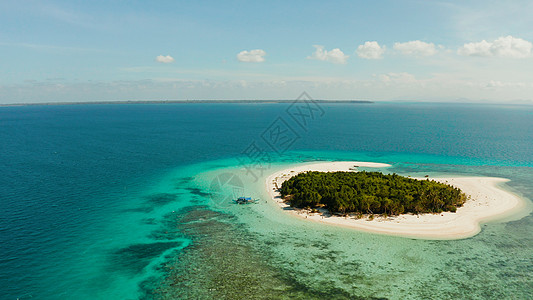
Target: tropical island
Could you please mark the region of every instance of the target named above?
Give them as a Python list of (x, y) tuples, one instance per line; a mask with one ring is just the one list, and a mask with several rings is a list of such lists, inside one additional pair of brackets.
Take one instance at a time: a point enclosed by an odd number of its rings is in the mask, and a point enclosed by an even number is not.
[(465, 203), (467, 197), (459, 188), (432, 180), (418, 180), (393, 174), (384, 174), (380, 172), (345, 172), (341, 171), (335, 172), (327, 172), (309, 171), (297, 175), (284, 182), (279, 190), (284, 200), (289, 202), (292, 207), (313, 209), (321, 206), (333, 213), (338, 213), (342, 214), (351, 213), (374, 215), (376, 214), (385, 216), (398, 215), (405, 213), (419, 214), (424, 213), (440, 213), (446, 211), (454, 212)]
[(517, 220), (533, 211), (531, 204), (509, 190), (505, 184), (509, 179), (492, 177), (461, 176), (432, 177), (418, 174), (418, 177), (405, 177), (394, 174), (387, 175), (379, 172), (369, 172), (362, 169), (370, 168), (385, 172), (391, 165), (383, 163), (354, 161), (331, 161), (327, 162), (302, 163), (280, 167), (265, 178), (265, 187), (271, 198), (284, 213), (310, 222), (345, 227), (368, 232), (422, 239), (458, 239), (470, 237), (480, 232), (482, 223), (505, 220)]

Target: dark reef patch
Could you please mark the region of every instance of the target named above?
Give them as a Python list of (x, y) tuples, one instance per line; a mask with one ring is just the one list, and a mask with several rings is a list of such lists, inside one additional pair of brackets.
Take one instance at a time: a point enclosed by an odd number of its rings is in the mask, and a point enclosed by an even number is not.
[(178, 178), (173, 181), (173, 183), (176, 189), (180, 189), (184, 187), (183, 186), (190, 184), (194, 179), (194, 177), (181, 177), (183, 178)]
[(211, 193), (206, 192), (202, 191), (202, 189), (191, 187), (186, 188), (184, 189), (186, 190), (192, 194), (195, 195), (203, 197), (210, 197), (211, 195)]
[(163, 206), (168, 204), (176, 200), (177, 198), (177, 194), (165, 193), (159, 193), (150, 195), (144, 197), (146, 203), (153, 206)]
[(149, 195), (143, 197), (143, 201), (144, 205), (134, 208), (124, 210), (125, 212), (148, 213), (152, 212), (156, 207), (164, 206), (168, 204), (177, 200), (179, 194), (173, 193), (157, 193)]
[(110, 255), (110, 259), (116, 270), (125, 270), (134, 274), (141, 272), (151, 261), (153, 259), (159, 256), (164, 252), (172, 248), (180, 247), (183, 243), (174, 241), (172, 242), (160, 242), (140, 244), (134, 244), (118, 250), (114, 252)]
[(155, 225), (157, 224), (157, 220), (154, 218), (144, 218), (143, 220), (142, 218), (142, 223), (148, 225)]

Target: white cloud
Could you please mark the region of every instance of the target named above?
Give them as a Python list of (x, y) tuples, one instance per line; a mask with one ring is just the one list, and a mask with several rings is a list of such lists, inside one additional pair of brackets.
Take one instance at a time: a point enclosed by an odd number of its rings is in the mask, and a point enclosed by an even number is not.
[(241, 51), (241, 52), (237, 54), (237, 59), (241, 62), (264, 62), (265, 60), (264, 56), (267, 55), (265, 51), (261, 49), (254, 49), (256, 50), (245, 51)]
[(359, 57), (367, 59), (381, 59), (382, 55), (385, 51), (385, 46), (381, 47), (376, 41), (368, 41), (363, 44), (364, 45), (359, 45), (356, 52)]
[(160, 55), (156, 57), (156, 61), (162, 63), (170, 63), (174, 62), (174, 58), (169, 55), (166, 56)]
[(412, 41), (401, 43), (395, 43), (393, 47), (394, 49), (400, 51), (403, 55), (425, 56), (430, 56), (436, 54), (437, 51), (433, 43), (428, 43), (418, 40), (414, 40), (416, 41)]
[(318, 45), (317, 45), (312, 46), (316, 48), (316, 50), (312, 55), (307, 57), (307, 59), (313, 59), (317, 60), (328, 61), (337, 64), (345, 64), (349, 56), (344, 54), (339, 48), (336, 48), (329, 51), (325, 50), (324, 51), (324, 46)]
[(515, 38), (509, 35), (505, 37), (501, 37), (491, 42), (484, 40), (480, 42), (464, 44), (457, 52), (459, 55), (470, 56), (497, 57), (520, 58), (530, 57), (532, 52), (533, 44), (530, 42), (519, 38)]

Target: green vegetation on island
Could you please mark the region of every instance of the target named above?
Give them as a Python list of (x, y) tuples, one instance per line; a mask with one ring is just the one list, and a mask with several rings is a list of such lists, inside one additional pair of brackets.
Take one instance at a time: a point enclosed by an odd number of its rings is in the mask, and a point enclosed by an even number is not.
[(404, 213), (439, 213), (445, 211), (455, 212), (458, 207), (462, 206), (466, 199), (466, 195), (461, 190), (450, 185), (430, 180), (418, 180), (393, 174), (385, 174), (378, 172), (320, 172), (312, 171), (297, 175), (284, 182), (280, 190), (281, 196), (290, 203), (291, 207), (304, 208), (314, 208), (323, 207), (334, 213), (347, 214), (345, 213), (396, 215)]

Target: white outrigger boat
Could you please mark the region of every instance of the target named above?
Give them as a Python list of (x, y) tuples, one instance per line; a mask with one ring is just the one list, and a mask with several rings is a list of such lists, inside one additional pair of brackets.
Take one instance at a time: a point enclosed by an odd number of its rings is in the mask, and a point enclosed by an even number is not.
[(252, 197), (240, 197), (233, 201), (237, 204), (247, 204), (258, 203), (259, 199), (252, 199)]

